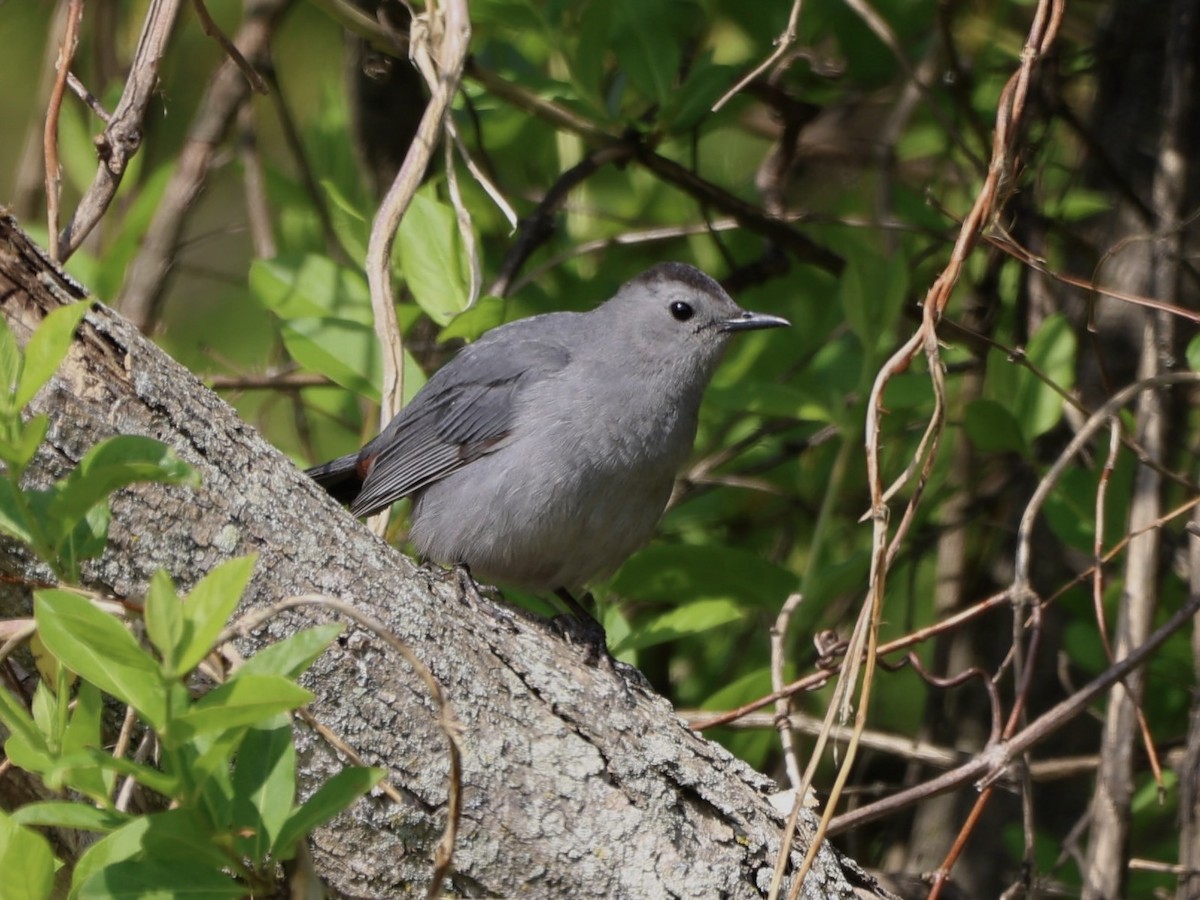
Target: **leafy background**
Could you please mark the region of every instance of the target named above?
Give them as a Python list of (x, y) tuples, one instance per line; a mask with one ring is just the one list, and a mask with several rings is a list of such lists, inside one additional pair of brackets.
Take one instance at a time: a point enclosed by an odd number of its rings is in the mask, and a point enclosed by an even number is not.
[[(871, 6), (892, 33), (891, 47), (866, 23), (856, 3), (808, 0), (785, 62), (713, 113), (713, 102), (769, 53), (788, 22), (788, 4), (712, 0), (478, 1), (471, 4), (473, 59), (453, 114), (467, 151), (524, 219), (569, 169), (614, 145), (621, 152), (580, 180), (547, 218), (553, 227), (501, 292), (493, 285), (518, 243), (509, 223), (456, 156), (455, 169), (477, 244), (485, 295), (469, 308), (471, 261), (456, 224), (443, 158), (429, 175), (399, 233), (394, 258), (406, 344), (406, 395), (462, 341), (500, 322), (547, 310), (590, 308), (643, 268), (663, 259), (688, 260), (732, 284), (742, 305), (790, 317), (794, 328), (739, 338), (706, 397), (696, 450), (656, 539), (595, 591), (614, 652), (639, 666), (681, 710), (728, 710), (770, 691), (769, 628), (790, 591), (804, 593), (789, 630), (786, 677), (810, 672), (817, 658), (810, 636), (826, 628), (846, 636), (866, 593), (871, 542), (863, 445), (869, 388), (882, 362), (917, 326), (920, 300), (941, 270), (982, 177), (1001, 88), (1018, 65), (1034, 2), (879, 0)], [(973, 252), (940, 332), (948, 393), (947, 430), (913, 526), (892, 570), (881, 637), (886, 640), (937, 621), (1004, 586), (1011, 575), (1016, 522), (1035, 485), (1085, 414), (1134, 375), (1144, 313), (1138, 307), (1098, 297), (1089, 284), (1116, 278), (1152, 229), (1128, 211), (1148, 198), (1158, 132), (1168, 3), (1072, 2), (1054, 56), (1040, 71), (1017, 149), (1022, 163), (990, 241)], [(405, 145), (423, 97), (405, 64), (350, 40), (318, 4), (290, 3), (272, 40), (271, 96), (254, 98), (216, 153), (185, 224), (147, 329), (302, 466), (352, 450), (376, 430), (380, 365), (362, 262), (378, 191)], [(177, 26), (140, 152), (103, 224), (67, 267), (100, 297), (121, 307), (152, 216), (170, 201), (166, 190), (220, 50), (186, 13)], [(1042, 710), (1108, 665), (1086, 587), (1071, 582), (1091, 562), (1104, 449), (1099, 446), (1051, 492), (1036, 550), (1038, 591), (1055, 593), (1030, 712)], [(33, 1), (0, 5), (0, 83), (31, 88), (0, 92), (0, 196), (44, 242), (39, 142), (55, 6)], [(1069, 894), (1079, 889), (1079, 861), (1061, 851), (1092, 795), (1100, 726), (1089, 717), (1038, 751), (1039, 759), (1085, 759), (1064, 778), (1038, 784), (1034, 841), (1038, 876)], [(909, 668), (880, 675), (869, 727), (974, 753), (988, 733), (982, 691), (934, 689)], [(845, 838), (857, 859), (920, 872), (938, 864), (971, 799), (968, 791), (951, 806), (912, 810)], [(146, 4), (89, 3), (75, 70), (106, 106), (114, 104)], [(1020, 808), (1011, 795), (996, 802), (955, 871), (974, 895), (992, 896), (1016, 878), (1023, 852)], [(1154, 657), (1144, 711), (1161, 752), (1182, 747), (1194, 674), (1188, 636), (1179, 634)], [(920, 362), (889, 384), (881, 461), (894, 478), (914, 456), (934, 399)], [(931, 671), (999, 670), (1012, 633), (1000, 612), (919, 647)], [(1179, 853), (1171, 772), (1161, 801), (1140, 759), (1131, 856), (1173, 861)], [(69, 99), (59, 130), (68, 211), (91, 180), (99, 119)], [(1193, 497), (1194, 413), (1178, 398), (1171, 424), (1164, 509)], [(929, 776), (912, 758), (879, 750), (863, 755), (854, 776), (863, 797)], [(1182, 520), (1167, 521), (1157, 586), (1160, 610), (1176, 608), (1188, 591)], [(783, 777), (778, 738), (770, 727), (710, 729), (709, 733), (758, 768)], [(1105, 546), (1125, 535), (1137, 456), (1124, 446), (1106, 483)], [(250, 227), (246, 205), (260, 167), (270, 240)], [(1170, 875), (1133, 872), (1130, 897), (1174, 884)], [(227, 33), (237, 32), (241, 6), (216, 0), (208, 8)], [(538, 99), (571, 113), (587, 127), (566, 128), (535, 111)], [(1192, 360), (1190, 320), (1179, 318), (1172, 343), (1178, 360)], [(794, 709), (823, 715), (829, 688), (796, 697)], [(1111, 618), (1122, 593), (1118, 556), (1103, 595)], [(1195, 309), (1195, 283), (1185, 281), (1169, 302)], [(676, 163), (691, 179), (673, 176), (650, 156)], [(385, 74), (361, 87), (363, 66)], [(770, 230), (784, 221), (797, 243)], [(402, 515), (391, 536), (404, 544)]]

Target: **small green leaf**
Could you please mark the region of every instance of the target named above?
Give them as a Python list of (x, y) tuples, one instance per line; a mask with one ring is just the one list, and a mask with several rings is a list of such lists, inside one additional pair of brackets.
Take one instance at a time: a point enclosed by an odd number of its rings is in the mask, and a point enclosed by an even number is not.
[(334, 231), (339, 241), (349, 257), (358, 260), (365, 259), (367, 254), (371, 227), (371, 222), (336, 183), (331, 179), (322, 179), (320, 184), (330, 198), (329, 211)]
[(0, 871), (3, 875), (3, 897), (7, 900), (42, 900), (49, 897), (53, 884), (55, 868), (55, 859), (49, 844), (44, 837), (14, 821), (8, 814), (0, 809)]
[(173, 898), (192, 897), (214, 900), (221, 898), (243, 898), (250, 895), (248, 887), (231, 879), (218, 868), (187, 860), (176, 860), (161, 862), (147, 859), (122, 861), (106, 867), (92, 875), (81, 887), (77, 896), (81, 900), (169, 900)]
[(30, 338), (24, 352), (24, 365), (15, 394), (15, 406), (20, 409), (30, 402), (38, 391), (53, 375), (65, 357), (79, 325), (91, 306), (89, 301), (80, 301), (51, 311)]
[(18, 489), (7, 479), (0, 479), (0, 532), (5, 534), (29, 546), (35, 546), (36, 540), (23, 499)]
[(62, 827), (102, 833), (108, 833), (127, 824), (132, 819), (129, 815), (112, 810), (101, 809), (86, 804), (64, 801), (48, 801), (28, 804), (17, 809), (12, 816), (13, 820), (23, 825), (32, 825)]
[(59, 736), (54, 733), (54, 723), (56, 718), (57, 700), (47, 681), (41, 680), (37, 684), (31, 706), (34, 721), (49, 746), (53, 751), (59, 747)]
[(97, 557), (102, 553), (107, 543), (108, 530), (111, 522), (111, 510), (106, 502), (101, 502), (92, 508), (58, 544), (58, 559), (57, 571), (66, 574), (68, 581), (79, 581), (79, 565), (85, 560)]
[(638, 626), (620, 645), (614, 648), (614, 652), (626, 652), (632, 649), (641, 649), (685, 637), (701, 633), (742, 619), (746, 611), (730, 600), (711, 599), (690, 602), (661, 614)]
[(336, 816), (381, 781), (386, 774), (385, 770), (379, 768), (347, 767), (330, 779), (320, 788), (289, 817), (273, 847), (273, 853), (276, 858), (283, 860), (292, 858), (297, 844), (305, 835)]
[(18, 736), (45, 750), (44, 741), (31, 716), (22, 702), (18, 701), (7, 687), (0, 686), (0, 723), (11, 735)]
[(158, 818), (175, 814), (175, 811), (161, 814), (136, 816), (125, 825), (112, 832), (88, 848), (80, 857), (73, 870), (70, 897), (77, 898), (80, 887), (95, 873), (117, 862), (140, 856), (143, 852), (143, 839)]
[(258, 555), (252, 554), (226, 561), (206, 575), (193, 589), (182, 605), (183, 637), (178, 654), (178, 660), (173, 670), (175, 674), (184, 674), (196, 666), (212, 648), (216, 638), (224, 628), (250, 580)]
[(119, 489), (138, 482), (197, 483), (197, 476), (192, 467), (180, 460), (173, 450), (160, 442), (147, 437), (132, 435), (123, 435), (107, 439), (91, 448), (76, 467), (61, 484), (49, 510), (52, 521), (63, 523), (60, 533), (66, 534), (97, 504)]
[(21, 410), (15, 406), (15, 397), (23, 363), (23, 357), (10, 330), (5, 322), (0, 321), (0, 417), (10, 419)]
[(512, 303), (506, 298), (488, 296), (480, 299), (476, 304), (457, 315), (438, 333), (439, 343), (454, 338), (463, 338), (472, 342), (487, 331), (504, 323), (506, 319), (506, 314)]
[(308, 668), (311, 664), (345, 629), (341, 623), (330, 623), (301, 631), (284, 640), (266, 647), (247, 660), (237, 672), (242, 676), (249, 674), (266, 675), (275, 675), (287, 678), (295, 678)]
[(33, 735), (13, 733), (4, 743), (4, 755), (13, 764), (27, 771), (43, 774), (52, 770), (56, 764), (56, 758), (49, 750), (44, 738), (35, 731)]
[[(989, 385), (988, 395), (1009, 407), (1021, 429), (1027, 445), (1053, 428), (1061, 421), (1064, 399), (1060, 391), (1068, 391), (1074, 383), (1074, 363), (1076, 355), (1076, 338), (1065, 316), (1056, 314), (1046, 318), (1027, 344), (1025, 355), (1050, 383), (1044, 381), (1027, 368), (1008, 361), (1004, 364), (1014, 368), (1013, 380), (1015, 385), (1011, 393), (1002, 392), (994, 385)], [(992, 367), (998, 355), (989, 354), (987, 379), (993, 381)]]
[(94, 748), (85, 748), (85, 750), (59, 760), (47, 776), (48, 781), (52, 778), (63, 783), (69, 782), (77, 771), (93, 766), (133, 779), (140, 784), (165, 796), (176, 796), (180, 787), (180, 780), (172, 775), (164, 773), (147, 765), (136, 763), (123, 757), (116, 757), (102, 750)]
[(277, 714), (303, 706), (313, 700), (313, 694), (288, 679), (266, 675), (237, 676), (209, 692), (175, 721), (188, 734), (229, 730), (238, 727), (259, 724)]
[(159, 569), (153, 575), (147, 590), (144, 609), (144, 619), (148, 636), (163, 659), (165, 671), (170, 674), (181, 674), (176, 664), (184, 634), (184, 614), (180, 598), (176, 595), (175, 586), (166, 570)]
[(151, 825), (142, 841), (145, 857), (160, 860), (187, 860), (202, 863), (217, 868), (229, 865), (229, 856), (220, 845), (226, 836), (215, 834), (211, 825), (197, 810), (181, 808), (153, 816)]
[[(63, 754), (74, 754), (89, 748), (102, 748), (102, 724), (103, 700), (99, 688), (87, 680), (80, 682), (76, 696), (74, 708), (63, 739)], [(98, 767), (90, 769), (80, 769), (73, 773), (67, 785), (98, 801), (108, 797), (114, 780), (111, 775)]]
[(1019, 424), (1008, 409), (996, 401), (984, 399), (979, 399), (970, 403), (965, 410), (963, 422), (964, 431), (976, 448), (984, 452), (1015, 452), (1022, 455), (1028, 455), (1028, 447), (1025, 441)]
[(296, 791), (296, 761), (291, 722), (288, 716), (280, 714), (265, 726), (248, 730), (238, 749), (233, 779), (234, 796), (233, 811), (235, 829), (244, 835), (238, 841), (238, 851), (254, 860), (264, 859), (291, 813)]
[(44, 438), (49, 426), (49, 418), (43, 414), (39, 414), (16, 426), (14, 438), (10, 441), (0, 441), (0, 460), (18, 470), (23, 470), (31, 461)]
[(431, 185), (415, 195), (400, 224), (396, 237), (398, 263), (406, 285), (419, 306), (439, 325), (445, 326), (457, 314), (466, 308), (470, 300), (467, 263), (454, 209), (438, 199)]
[(40, 590), (35, 593), (34, 611), (40, 637), (50, 651), (61, 663), (87, 680), (138, 710), (154, 728), (161, 731), (167, 723), (165, 697), (158, 664), (114, 617), (97, 609), (86, 598), (61, 590)]

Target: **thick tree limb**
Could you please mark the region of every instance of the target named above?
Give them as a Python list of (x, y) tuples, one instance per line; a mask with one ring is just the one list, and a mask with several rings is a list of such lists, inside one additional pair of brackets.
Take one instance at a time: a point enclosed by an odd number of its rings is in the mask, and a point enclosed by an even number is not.
[[(52, 417), (50, 435), (37, 460), (37, 477), (50, 479), (69, 467), (96, 441), (115, 433), (149, 434), (170, 444), (203, 474), (197, 490), (147, 486), (117, 495), (109, 550), (88, 576), (95, 587), (136, 597), (155, 568), (164, 567), (185, 586), (231, 555), (257, 551), (261, 559), (243, 609), (261, 608), (291, 595), (314, 592), (340, 597), (387, 624), (438, 678), (463, 727), (463, 813), (449, 884), (455, 894), (596, 897), (758, 897), (767, 890), (782, 820), (766, 800), (774, 784), (684, 726), (666, 701), (607, 668), (586, 665), (583, 653), (538, 622), (498, 608), (437, 573), (418, 569), (340, 509), (217, 397), (112, 312), (98, 305), (88, 317), (66, 363), (34, 404)], [(432, 852), (443, 830), (448, 762), (426, 689), (396, 654), (369, 633), (350, 629), (343, 641), (317, 663), (307, 683), (318, 695), (310, 711), (369, 762), (387, 767), (391, 779), (411, 801), (402, 807), (381, 796), (368, 798), (311, 839), (316, 868), (338, 896), (391, 897), (428, 882)], [(48, 309), (83, 294), (24, 237), (10, 217), (0, 218), (0, 304), (10, 326), (22, 339)], [(885, 896), (858, 868), (826, 846), (805, 885), (806, 898)], [(297, 736), (304, 791), (341, 767), (333, 751), (314, 733)], [(271, 622), (241, 647), (244, 653), (294, 631), (320, 615), (297, 610)], [(28, 565), (13, 547), (0, 547), (0, 571), (28, 575)], [(15, 615), (27, 597), (0, 597), (4, 615)]]

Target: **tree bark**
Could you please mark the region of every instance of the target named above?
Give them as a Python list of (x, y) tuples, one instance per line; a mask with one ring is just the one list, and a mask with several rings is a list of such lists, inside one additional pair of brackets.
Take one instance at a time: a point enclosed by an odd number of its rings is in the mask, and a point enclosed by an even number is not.
[[(158, 567), (187, 587), (229, 556), (256, 552), (260, 560), (240, 613), (313, 591), (338, 597), (384, 622), (432, 670), (463, 728), (462, 818), (448, 886), (454, 894), (596, 897), (755, 897), (767, 893), (783, 820), (766, 800), (775, 784), (683, 725), (666, 700), (610, 667), (587, 664), (586, 654), (542, 623), (467, 594), (456, 579), (417, 567), (338, 507), (220, 399), (110, 310), (95, 303), (59, 373), (33, 403), (53, 421), (32, 473), (39, 482), (61, 476), (98, 440), (121, 432), (162, 439), (202, 473), (198, 489), (143, 485), (116, 495), (109, 548), (87, 574), (92, 587), (135, 598)], [(317, 694), (311, 713), (372, 764), (383, 766), (409, 802), (400, 807), (381, 795), (369, 796), (311, 838), (318, 872), (337, 896), (387, 897), (428, 884), (432, 853), (445, 824), (449, 769), (446, 744), (425, 685), (383, 641), (353, 627), (314, 665), (305, 684)], [(0, 217), (0, 303), (9, 326), (22, 342), (50, 308), (85, 295), (4, 215)], [(808, 899), (887, 895), (852, 862), (825, 846), (803, 888)], [(343, 765), (336, 752), (312, 730), (297, 728), (301, 789), (305, 795)], [(295, 609), (273, 619), (238, 647), (244, 654), (329, 616)], [(0, 570), (29, 578), (29, 559), (13, 545), (0, 546)], [(28, 614), (27, 592), (0, 597), (3, 615)]]

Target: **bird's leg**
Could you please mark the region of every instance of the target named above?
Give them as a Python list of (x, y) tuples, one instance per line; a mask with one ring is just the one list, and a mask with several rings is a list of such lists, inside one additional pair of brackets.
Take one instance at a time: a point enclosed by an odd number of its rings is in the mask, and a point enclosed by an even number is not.
[(500, 593), (494, 586), (477, 584), (466, 563), (458, 563), (446, 572), (455, 582), (458, 588), (460, 600), (482, 609), (495, 619), (511, 627), (513, 623), (513, 614), (511, 610), (492, 596), (502, 599)]
[(579, 640), (588, 650), (587, 662), (593, 665), (604, 659), (612, 660), (607, 648), (605, 631), (599, 621), (565, 588), (558, 588), (553, 592), (569, 611), (570, 615), (557, 619), (556, 623), (565, 635)]

